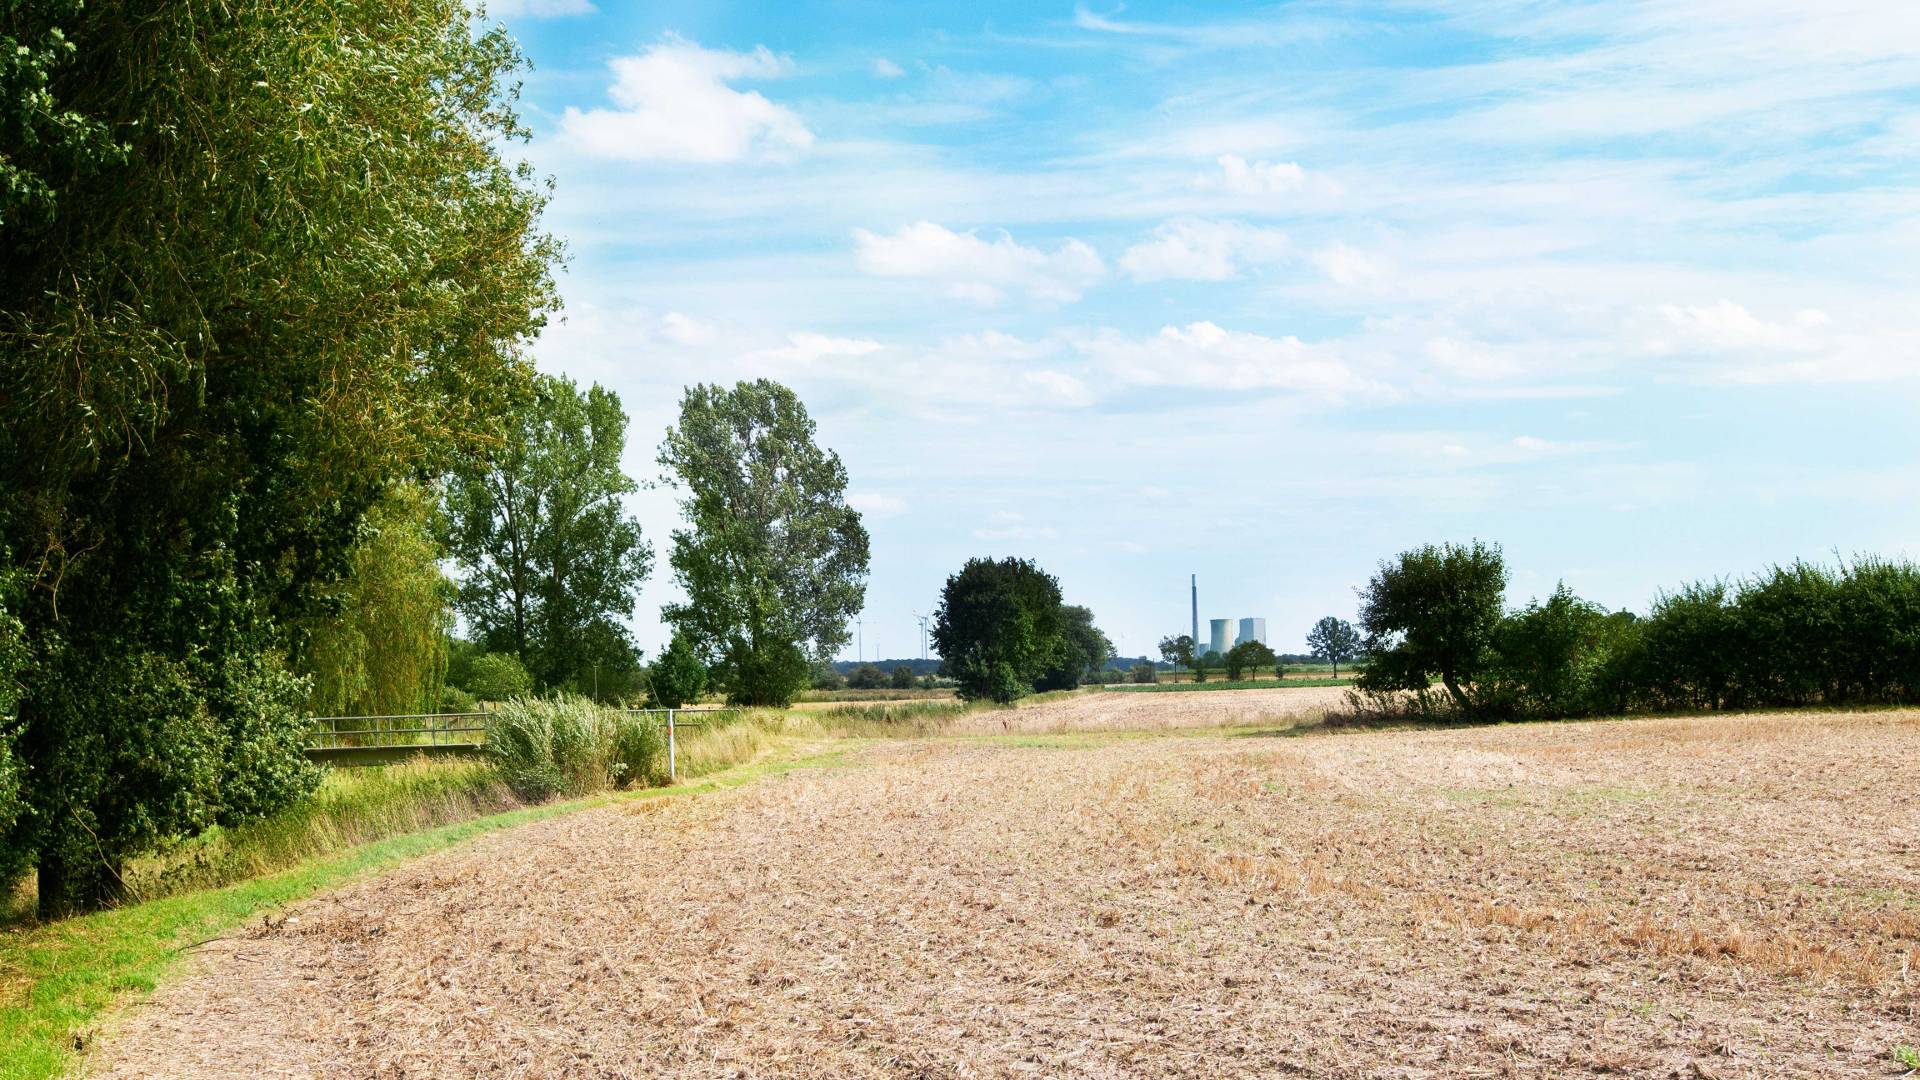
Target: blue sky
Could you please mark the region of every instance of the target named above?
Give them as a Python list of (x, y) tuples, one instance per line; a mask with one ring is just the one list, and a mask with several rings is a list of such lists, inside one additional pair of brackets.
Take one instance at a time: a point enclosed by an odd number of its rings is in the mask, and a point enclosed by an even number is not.
[[(1920, 551), (1920, 10), (1902, 0), (1658, 0), (1600, 3), (1469, 0), (1251, 5), (519, 2), (489, 5), (528, 51), (526, 156), (557, 185), (548, 225), (570, 244), (565, 317), (535, 348), (542, 367), (617, 389), (632, 416), (629, 470), (644, 478), (685, 383), (769, 376), (795, 387), (846, 464), (873, 537), (865, 654), (910, 655), (944, 577), (973, 554), (1035, 557), (1129, 654), (1187, 626), (1187, 574), (1200, 574), (1202, 617), (1266, 616), (1276, 648), (1295, 648), (1319, 615), (1353, 616), (1355, 591), (1381, 558), (1418, 543), (1484, 537), (1506, 546), (1516, 603), (1565, 582), (1602, 605), (1643, 610), (1659, 589), (1802, 557)], [(649, 653), (663, 641), (656, 611), (675, 594), (663, 557), (634, 622)], [(677, 517), (671, 492), (656, 489), (633, 503), (661, 553)]]

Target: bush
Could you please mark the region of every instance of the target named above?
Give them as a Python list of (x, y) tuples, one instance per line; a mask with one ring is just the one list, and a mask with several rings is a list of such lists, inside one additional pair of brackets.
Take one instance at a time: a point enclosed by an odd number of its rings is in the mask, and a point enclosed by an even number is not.
[(437, 711), (443, 714), (476, 712), (479, 704), (472, 695), (459, 687), (450, 685), (442, 688), (439, 699)]
[(915, 680), (911, 666), (902, 664), (897, 666), (893, 671), (891, 677), (891, 688), (897, 690), (909, 690), (913, 688)]
[(809, 684), (811, 689), (823, 691), (836, 691), (846, 688), (848, 681), (827, 663), (820, 663), (813, 666)]
[(486, 701), (504, 701), (529, 694), (533, 691), (533, 678), (518, 658), (509, 653), (487, 653), (472, 659), (465, 689), (476, 698)]
[(1151, 663), (1143, 661), (1135, 664), (1129, 670), (1129, 678), (1132, 683), (1141, 684), (1152, 684), (1157, 682), (1157, 668)]
[(872, 690), (885, 688), (888, 684), (887, 676), (876, 665), (864, 664), (856, 668), (847, 677), (847, 687), (859, 690)]
[(1592, 712), (1595, 704), (1595, 685), (1606, 660), (1606, 612), (1579, 598), (1561, 584), (1544, 603), (1536, 601), (1502, 619), (1495, 631), (1487, 677), (1474, 687), (1475, 712), (1485, 716), (1579, 716)]
[(539, 801), (565, 794), (588, 791), (604, 785), (606, 780), (600, 749), (603, 710), (582, 697), (524, 698), (513, 698), (486, 718), (486, 753), (496, 762), (509, 786), (522, 800)]
[(665, 733), (654, 716), (606, 711), (607, 720), (606, 771), (608, 782), (624, 787), (648, 786), (666, 781), (665, 756)]

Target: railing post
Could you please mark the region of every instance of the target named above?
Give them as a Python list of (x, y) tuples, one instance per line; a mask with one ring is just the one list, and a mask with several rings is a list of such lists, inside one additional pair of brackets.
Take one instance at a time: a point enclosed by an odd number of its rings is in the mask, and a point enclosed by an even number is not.
[(675, 734), (675, 709), (668, 708), (667, 714), (668, 749), (669, 753), (669, 777), (670, 783), (674, 782), (677, 778), (676, 743)]

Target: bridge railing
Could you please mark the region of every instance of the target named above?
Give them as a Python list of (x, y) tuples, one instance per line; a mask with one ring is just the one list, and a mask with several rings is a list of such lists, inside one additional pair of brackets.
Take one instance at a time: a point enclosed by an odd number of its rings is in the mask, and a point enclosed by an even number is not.
[[(334, 765), (365, 765), (393, 763), (417, 754), (464, 755), (484, 753), (487, 712), (313, 717), (307, 731), (304, 752), (313, 761)], [(677, 776), (677, 728), (701, 727), (736, 714), (739, 710), (724, 708), (687, 709), (618, 709), (621, 714), (654, 718), (666, 734), (669, 778)]]

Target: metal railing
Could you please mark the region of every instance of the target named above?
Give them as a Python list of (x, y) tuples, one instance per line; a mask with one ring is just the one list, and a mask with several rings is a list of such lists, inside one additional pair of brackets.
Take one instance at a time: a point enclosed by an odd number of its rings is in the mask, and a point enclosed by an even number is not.
[[(486, 712), (313, 717), (306, 738), (305, 753), (310, 759), (331, 764), (381, 764), (405, 759), (414, 754), (479, 754), (485, 749)], [(656, 716), (667, 737), (669, 780), (677, 779), (677, 729), (685, 727), (702, 727), (738, 713), (737, 709), (721, 708), (612, 710), (628, 716)]]

